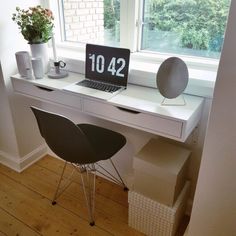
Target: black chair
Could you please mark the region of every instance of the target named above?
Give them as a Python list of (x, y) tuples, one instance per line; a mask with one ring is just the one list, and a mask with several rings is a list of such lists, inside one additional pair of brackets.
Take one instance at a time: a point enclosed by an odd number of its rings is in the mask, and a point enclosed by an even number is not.
[[(128, 190), (114, 164), (110, 158), (115, 154), (125, 145), (126, 141), (125, 137), (119, 133), (90, 124), (76, 124), (64, 116), (49, 112), (32, 106), (31, 108), (36, 118), (40, 132), (48, 145), (53, 152), (65, 161), (58, 185), (52, 201), (52, 205), (56, 204), (56, 200), (61, 193), (67, 188), (69, 180), (59, 193), (59, 190), (67, 163), (73, 164), (74, 170), (77, 170), (81, 175), (82, 184), (90, 219), (90, 223), (91, 227), (95, 224), (94, 217), (95, 179), (97, 171), (124, 187), (124, 190)], [(116, 177), (103, 168), (98, 162), (102, 160), (109, 160), (117, 175)], [(83, 172), (88, 172), (85, 178)], [(86, 188), (85, 182), (88, 184)]]

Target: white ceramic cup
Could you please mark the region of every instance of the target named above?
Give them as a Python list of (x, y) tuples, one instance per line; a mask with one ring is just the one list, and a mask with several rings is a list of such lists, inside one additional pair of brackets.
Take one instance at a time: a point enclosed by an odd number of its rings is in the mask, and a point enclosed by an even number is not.
[(15, 53), (16, 60), (19, 73), (21, 76), (26, 78), (31, 79), (32, 77), (32, 68), (30, 58), (29, 52), (25, 51), (19, 51)]
[(32, 65), (33, 69), (34, 76), (36, 79), (40, 79), (44, 77), (44, 71), (42, 59), (37, 57), (35, 59), (34, 56), (31, 60)]

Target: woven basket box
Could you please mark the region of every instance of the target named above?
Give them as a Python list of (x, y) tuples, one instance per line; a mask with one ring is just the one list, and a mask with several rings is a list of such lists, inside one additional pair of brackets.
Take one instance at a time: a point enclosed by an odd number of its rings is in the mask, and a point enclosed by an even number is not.
[(129, 226), (149, 236), (174, 236), (185, 211), (188, 195), (190, 182), (186, 182), (184, 187), (176, 201), (173, 207), (169, 207), (165, 205), (144, 196), (138, 193), (133, 191), (129, 191), (128, 197), (129, 205)]

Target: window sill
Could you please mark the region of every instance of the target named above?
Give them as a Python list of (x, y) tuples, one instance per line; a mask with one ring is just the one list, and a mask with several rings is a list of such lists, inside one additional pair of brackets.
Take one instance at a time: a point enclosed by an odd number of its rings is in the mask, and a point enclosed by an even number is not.
[[(189, 82), (187, 87), (184, 93), (203, 97), (212, 98), (217, 72), (217, 63), (206, 59), (207, 66), (202, 66), (197, 62), (187, 62), (189, 70)], [(158, 57), (145, 53), (132, 53), (130, 62), (129, 83), (136, 84), (143, 86), (152, 87), (156, 87), (156, 74), (161, 63), (165, 58)], [(85, 74), (85, 54), (84, 50), (76, 50), (72, 47), (73, 48), (58, 48), (57, 51), (59, 58), (63, 60), (67, 63), (67, 69), (70, 71)], [(204, 64), (201, 60), (201, 64), (205, 65)]]

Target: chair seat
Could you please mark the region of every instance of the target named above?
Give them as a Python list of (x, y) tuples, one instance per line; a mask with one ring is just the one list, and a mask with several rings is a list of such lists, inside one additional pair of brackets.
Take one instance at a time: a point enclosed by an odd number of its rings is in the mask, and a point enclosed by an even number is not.
[(94, 158), (94, 162), (96, 162), (102, 160), (106, 160), (110, 158), (122, 148), (126, 143), (126, 138), (122, 135), (121, 134), (114, 131), (110, 130), (90, 124), (77, 124), (77, 125), (83, 132), (86, 136), (94, 150), (96, 154)]

